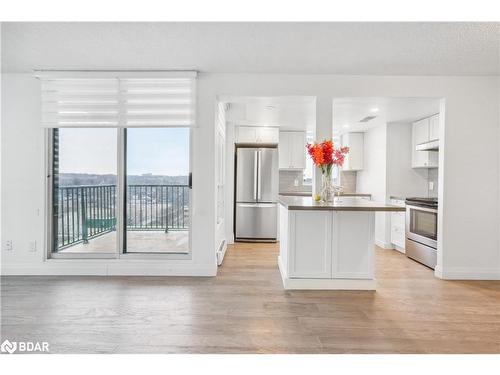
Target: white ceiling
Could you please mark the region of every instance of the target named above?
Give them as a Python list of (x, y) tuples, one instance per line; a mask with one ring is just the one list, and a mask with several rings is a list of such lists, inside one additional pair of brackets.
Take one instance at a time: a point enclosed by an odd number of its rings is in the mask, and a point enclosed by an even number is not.
[[(333, 100), (333, 128), (335, 134), (341, 134), (345, 132), (362, 132), (384, 123), (408, 123), (434, 114), (439, 113), (440, 99), (436, 98), (367, 98), (337, 98)], [(368, 116), (378, 116), (372, 120), (367, 122), (360, 122), (360, 120)]]
[(226, 116), (226, 121), (235, 125), (258, 126), (278, 126), (283, 130), (295, 130), (314, 131), (316, 123), (316, 101), (315, 97), (300, 96), (288, 96), (286, 97), (233, 97), (219, 98), (223, 101), (230, 104)]
[(249, 23), (2, 23), (2, 68), (4, 72), (29, 72), (35, 69), (195, 69), (203, 72), (248, 73), (305, 73), (396, 75), (499, 75), (499, 23)]

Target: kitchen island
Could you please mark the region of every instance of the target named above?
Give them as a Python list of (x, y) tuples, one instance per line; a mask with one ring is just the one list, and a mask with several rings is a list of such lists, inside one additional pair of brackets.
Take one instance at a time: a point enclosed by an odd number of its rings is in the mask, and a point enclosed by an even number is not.
[(329, 204), (315, 202), (311, 197), (279, 196), (280, 234), (280, 251), (278, 262), (283, 284), (285, 289), (326, 289), (349, 290), (376, 290), (374, 253), (375, 211), (404, 211), (406, 208), (371, 201), (357, 197), (342, 197)]

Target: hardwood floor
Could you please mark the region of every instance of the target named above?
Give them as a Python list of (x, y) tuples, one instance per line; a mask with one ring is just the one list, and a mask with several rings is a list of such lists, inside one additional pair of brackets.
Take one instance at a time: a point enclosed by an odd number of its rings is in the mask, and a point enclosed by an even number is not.
[(51, 353), (344, 353), (500, 353), (500, 282), (472, 281), (444, 281), (434, 278), (433, 271), (410, 260), (395, 251), (376, 249), (378, 288), (377, 292), (329, 291), (283, 291), (276, 262), (277, 244), (239, 244), (229, 248), (217, 278), (158, 277), (3, 277), (1, 294), (2, 320), (2, 339), (39, 341), (49, 341)]

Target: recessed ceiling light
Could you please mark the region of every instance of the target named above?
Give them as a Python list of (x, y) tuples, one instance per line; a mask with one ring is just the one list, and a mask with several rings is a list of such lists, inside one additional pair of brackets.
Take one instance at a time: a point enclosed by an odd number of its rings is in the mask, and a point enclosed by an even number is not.
[(349, 128), (349, 124), (345, 124), (344, 123), (343, 128)]
[(380, 109), (376, 107), (372, 107), (370, 111), (374, 113), (378, 112), (379, 110)]

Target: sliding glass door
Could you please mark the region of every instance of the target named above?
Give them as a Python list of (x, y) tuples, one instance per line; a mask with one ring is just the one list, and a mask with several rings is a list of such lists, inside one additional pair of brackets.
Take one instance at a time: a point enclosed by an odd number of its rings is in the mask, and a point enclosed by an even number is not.
[(115, 128), (61, 128), (50, 130), (51, 178), (50, 193), (51, 254), (55, 257), (115, 257), (125, 253), (146, 253), (185, 254), (189, 252), (190, 202), (189, 172), (190, 134), (189, 128), (134, 128), (119, 130)]
[(117, 254), (117, 175), (118, 171), (117, 154), (117, 129), (70, 128), (72, 129), (53, 129), (52, 134), (52, 198), (52, 252), (58, 254)]
[(126, 173), (125, 188), (124, 220), (126, 224), (125, 228), (124, 251), (130, 253), (187, 253), (189, 249), (189, 192), (189, 128), (137, 128), (126, 130), (125, 140), (126, 148), (125, 169)]

